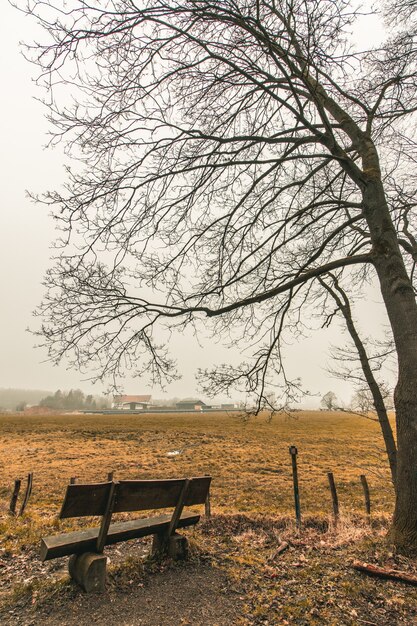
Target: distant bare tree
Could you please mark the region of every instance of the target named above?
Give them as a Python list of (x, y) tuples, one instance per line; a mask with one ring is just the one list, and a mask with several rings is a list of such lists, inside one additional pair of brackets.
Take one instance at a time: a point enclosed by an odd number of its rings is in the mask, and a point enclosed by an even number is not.
[[(368, 413), (375, 410), (374, 399), (371, 392), (368, 388), (363, 388), (357, 390), (352, 397), (351, 402), (351, 407), (355, 410), (359, 411), (364, 414)], [(391, 401), (392, 396), (389, 390), (380, 385), (381, 394), (385, 405), (387, 410), (393, 409), (393, 404)]]
[[(281, 355), (289, 337), (295, 338), (311, 317), (318, 278), (339, 270), (345, 283), (361, 288), (365, 274), (378, 282), (390, 323), (398, 357), (398, 380), (395, 393), (398, 444), (397, 489), (392, 538), (399, 545), (417, 546), (417, 400), (417, 308), (413, 283), (417, 253), (415, 230), (416, 179), (412, 169), (417, 153), (413, 127), (417, 108), (415, 32), (401, 15), (387, 44), (361, 54), (348, 47), (349, 32), (357, 14), (346, 0), (130, 0), (75, 0), (69, 5), (59, 0), (29, 0), (27, 9), (45, 28), (50, 39), (32, 49), (49, 93), (48, 103), (57, 141), (65, 141), (69, 153), (80, 161), (79, 167), (69, 171), (66, 191), (46, 194), (61, 227), (63, 249), (46, 278), (47, 293), (39, 312), (44, 320), (41, 332), (54, 362), (68, 355), (79, 368), (97, 366), (97, 376), (116, 376), (125, 367), (150, 372), (158, 382), (175, 377), (174, 364), (157, 338), (162, 330), (211, 323), (213, 333), (254, 347), (251, 356), (237, 368), (224, 367), (207, 374), (213, 390), (242, 386), (262, 400), (273, 379), (282, 378), (285, 391), (297, 393), (297, 383), (287, 379)], [(414, 16), (414, 2), (403, 2), (404, 9)]]
[(328, 410), (335, 410), (336, 408), (337, 397), (335, 393), (333, 391), (329, 391), (322, 397), (321, 402), (321, 406)]

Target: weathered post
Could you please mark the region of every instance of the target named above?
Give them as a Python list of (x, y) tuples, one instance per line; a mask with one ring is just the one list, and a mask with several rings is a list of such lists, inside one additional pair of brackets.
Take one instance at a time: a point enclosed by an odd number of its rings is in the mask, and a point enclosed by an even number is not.
[(339, 507), (337, 491), (333, 473), (328, 471), (327, 475), (331, 494), (332, 500), (333, 512), (335, 527), (337, 525), (339, 518)]
[(368, 523), (370, 523), (371, 506), (370, 493), (369, 488), (366, 477), (365, 475), (360, 475), (360, 479), (362, 484), (364, 495), (365, 503), (365, 507), (368, 519)]
[(297, 456), (298, 452), (296, 446), (289, 446), (289, 452), (291, 456), (292, 464), (293, 483), (294, 491), (294, 496), (296, 519), (296, 524), (298, 529), (302, 528), (301, 527), (301, 514), (300, 505), (299, 490), (298, 479), (297, 460)]
[(207, 493), (207, 495), (205, 503), (205, 516), (206, 518), (210, 518), (211, 516), (211, 507), (210, 492), (210, 488)]
[(109, 482), (113, 481), (114, 475), (114, 471), (109, 471), (107, 477), (107, 481)]
[(28, 475), (27, 480), (27, 484), (24, 499), (23, 499), (19, 513), (19, 516), (22, 516), (24, 512), (32, 492), (33, 478), (33, 474), (31, 471)]
[(9, 510), (10, 514), (15, 515), (16, 513), (16, 506), (19, 493), (21, 485), (21, 481), (20, 479), (16, 479), (14, 483), (14, 488), (12, 496), (10, 501)]
[(71, 477), (70, 480), (70, 484), (72, 485), (76, 484), (76, 482), (77, 478), (75, 477)]

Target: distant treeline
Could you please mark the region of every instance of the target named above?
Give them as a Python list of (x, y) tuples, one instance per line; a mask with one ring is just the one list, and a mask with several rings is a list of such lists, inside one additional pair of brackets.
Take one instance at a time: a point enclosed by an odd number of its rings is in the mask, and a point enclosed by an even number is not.
[(5, 388), (0, 388), (0, 410), (16, 410), (17, 405), (31, 405), (38, 404), (41, 399), (52, 392), (47, 390), (27, 389)]
[(108, 399), (91, 395), (92, 394), (86, 395), (79, 389), (72, 389), (67, 392), (58, 390), (52, 395), (48, 395), (40, 400), (39, 405), (45, 407), (53, 409), (70, 410), (88, 410), (103, 409), (110, 408), (110, 403)]

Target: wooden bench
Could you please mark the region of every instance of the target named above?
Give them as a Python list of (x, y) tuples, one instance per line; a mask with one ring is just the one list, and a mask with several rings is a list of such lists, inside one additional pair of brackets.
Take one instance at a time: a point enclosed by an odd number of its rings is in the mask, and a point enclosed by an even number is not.
[[(160, 480), (126, 480), (92, 484), (69, 484), (66, 493), (59, 517), (66, 518), (89, 516), (101, 516), (101, 526), (46, 537), (41, 540), (41, 557), (42, 561), (70, 555), (69, 568), (70, 575), (87, 591), (104, 591), (105, 582), (106, 558), (103, 554), (104, 547), (118, 542), (154, 535), (152, 553), (166, 553), (176, 559), (187, 557), (187, 541), (185, 537), (178, 534), (177, 529), (194, 525), (198, 523), (200, 515), (193, 512), (185, 512), (183, 507), (204, 504), (210, 488), (211, 477), (205, 476), (188, 479)], [(174, 512), (151, 517), (111, 523), (113, 514), (120, 513), (165, 509), (172, 508)]]

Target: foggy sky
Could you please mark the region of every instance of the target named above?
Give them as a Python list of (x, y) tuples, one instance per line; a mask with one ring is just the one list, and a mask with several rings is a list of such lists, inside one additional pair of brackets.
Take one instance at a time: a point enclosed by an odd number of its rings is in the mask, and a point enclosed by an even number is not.
[[(28, 326), (36, 328), (39, 322), (31, 316), (42, 295), (42, 279), (52, 254), (50, 247), (54, 237), (54, 225), (47, 208), (33, 203), (26, 195), (25, 189), (36, 192), (54, 188), (64, 181), (63, 165), (66, 160), (59, 149), (46, 149), (48, 124), (44, 117), (45, 109), (34, 97), (42, 97), (42, 91), (32, 83), (37, 69), (26, 61), (19, 50), (19, 41), (36, 39), (38, 31), (35, 22), (17, 11), (3, 0), (1, 10), (3, 28), (0, 40), (1, 106), (1, 191), (0, 238), (1, 261), (0, 266), (0, 284), (2, 296), (0, 334), (0, 387), (38, 388), (51, 390), (79, 387), (86, 392), (100, 393), (103, 388), (84, 380), (76, 370), (66, 370), (65, 365), (55, 367), (45, 362), (46, 354), (42, 349), (33, 349), (38, 339), (25, 331)], [(306, 388), (318, 394), (316, 398), (307, 400), (305, 406), (317, 407), (321, 396), (330, 389), (335, 391), (341, 400), (348, 402), (352, 392), (350, 385), (329, 377), (325, 370), (329, 344), (340, 342), (340, 326), (336, 323), (329, 330), (317, 332), (312, 338), (299, 341), (288, 349), (289, 372), (293, 376), (300, 375)], [(194, 378), (197, 367), (208, 367), (216, 363), (237, 362), (238, 355), (218, 344), (206, 343), (201, 347), (189, 332), (185, 337), (177, 337), (172, 344), (172, 353), (178, 360), (183, 379), (168, 386), (165, 394), (158, 389), (147, 389), (140, 381), (127, 378), (123, 383), (127, 393), (152, 393), (154, 397), (199, 395)], [(386, 323), (383, 306), (379, 302), (377, 289), (371, 289), (368, 301), (363, 303), (361, 310), (364, 321), (372, 320), (372, 327)], [(376, 20), (365, 19), (357, 33), (358, 40), (369, 38), (373, 27), (377, 36), (381, 36)]]

